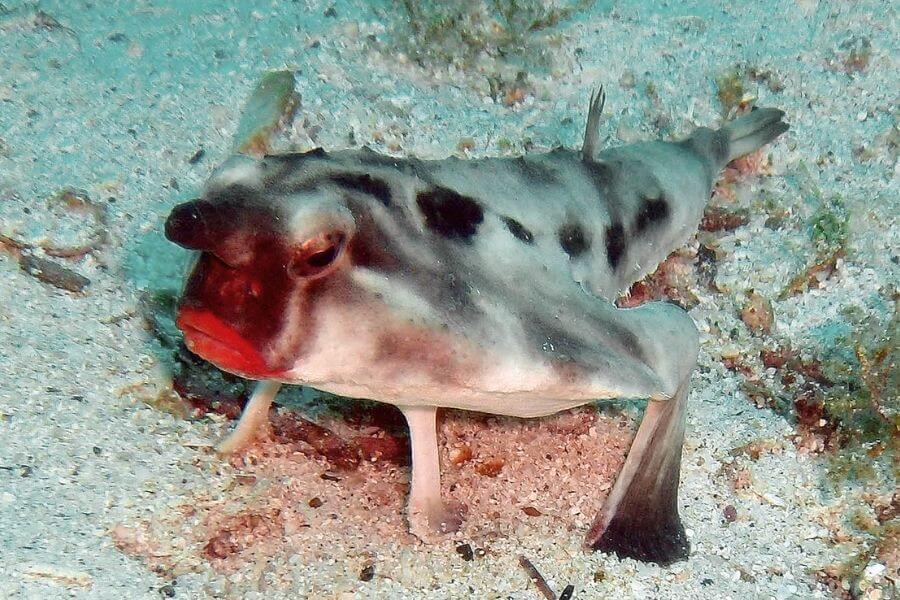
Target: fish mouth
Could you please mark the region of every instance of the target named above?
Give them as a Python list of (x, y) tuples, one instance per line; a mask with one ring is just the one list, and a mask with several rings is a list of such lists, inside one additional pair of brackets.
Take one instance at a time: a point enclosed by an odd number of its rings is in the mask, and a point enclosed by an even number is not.
[(178, 313), (176, 324), (183, 333), (186, 345), (191, 352), (212, 363), (224, 370), (247, 378), (256, 379), (272, 378), (280, 374), (280, 370), (270, 366), (259, 351), (233, 328), (209, 311), (195, 308), (181, 308)]

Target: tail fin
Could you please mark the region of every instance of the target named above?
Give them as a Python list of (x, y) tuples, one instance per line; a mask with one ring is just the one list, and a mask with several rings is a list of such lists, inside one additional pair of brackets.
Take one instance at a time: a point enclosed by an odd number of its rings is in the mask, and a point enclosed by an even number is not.
[(781, 120), (785, 113), (779, 109), (765, 108), (759, 108), (725, 125), (721, 130), (727, 135), (728, 143), (727, 162), (754, 151), (775, 139), (781, 134), (788, 130), (789, 125)]

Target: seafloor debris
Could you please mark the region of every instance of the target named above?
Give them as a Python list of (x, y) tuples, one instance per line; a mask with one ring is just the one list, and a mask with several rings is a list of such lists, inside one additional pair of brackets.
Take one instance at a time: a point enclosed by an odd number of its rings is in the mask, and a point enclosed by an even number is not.
[(359, 580), (365, 582), (371, 581), (375, 575), (375, 565), (370, 563), (365, 566), (361, 570), (359, 574)]
[(727, 115), (738, 106), (744, 96), (743, 76), (738, 70), (734, 69), (721, 74), (716, 77), (717, 96), (722, 107), (723, 113)]
[(197, 359), (190, 355), (186, 349), (181, 349), (179, 356), (183, 359), (182, 366), (173, 377), (172, 388), (182, 400), (187, 403), (193, 416), (200, 416), (209, 412), (220, 414), (229, 419), (236, 419), (240, 416), (244, 406), (250, 395), (250, 383), (213, 368), (207, 368)]
[(726, 231), (731, 231), (737, 228), (748, 224), (750, 219), (749, 211), (745, 209), (730, 210), (720, 206), (709, 206), (705, 211), (699, 227), (701, 231), (711, 232)]
[(459, 153), (464, 155), (471, 152), (475, 149), (475, 142), (474, 138), (470, 137), (466, 137), (460, 139), (457, 145), (457, 150)]
[(726, 522), (731, 523), (737, 521), (738, 515), (737, 510), (735, 506), (731, 504), (727, 504), (723, 509), (723, 517)]
[[(900, 318), (898, 314), (898, 296), (893, 295), (894, 313), (886, 323), (869, 315), (858, 316), (859, 324), (844, 336), (830, 342), (829, 347), (814, 350), (811, 357), (804, 357), (784, 341), (780, 348), (764, 348), (758, 355), (762, 368), (770, 370), (768, 374), (760, 374), (752, 359), (743, 360), (733, 357), (734, 364), (729, 366), (744, 375), (742, 389), (760, 406), (767, 406), (795, 421), (797, 432), (792, 441), (797, 448), (810, 453), (824, 453), (829, 476), (827, 483), (836, 490), (856, 489), (851, 483), (864, 483), (868, 494), (895, 489), (897, 456), (900, 451), (900, 401), (897, 363), (900, 358)], [(878, 521), (878, 527), (861, 528), (858, 521), (854, 526), (860, 533), (846, 533), (844, 541), (855, 540), (869, 549), (873, 544), (860, 540), (860, 536), (878, 541), (892, 528), (897, 529), (897, 515), (884, 509), (890, 502), (879, 501), (878, 507), (864, 498), (863, 502), (872, 506), (872, 522)]]
[[(302, 442), (281, 443), (267, 435), (226, 465), (207, 451), (196, 452), (191, 459), (212, 468), (226, 478), (215, 491), (202, 486), (181, 486), (167, 509), (144, 515), (110, 532), (119, 549), (144, 559), (152, 570), (168, 578), (211, 568), (224, 573), (246, 572), (271, 557), (300, 553), (301, 565), (336, 554), (361, 558), (347, 569), (347, 576), (355, 582), (358, 570), (377, 559), (375, 576), (406, 583), (414, 575), (403, 556), (417, 553), (415, 538), (407, 532), (402, 509), (408, 483), (408, 470), (389, 462), (360, 462), (358, 468), (337, 473), (335, 467)], [(514, 477), (486, 478), (476, 473), (474, 459), (446, 471), (444, 482), (456, 501), (465, 501), (469, 511), (462, 534), (469, 545), (447, 546), (453, 558), (461, 565), (500, 551), (497, 541), (514, 537), (526, 518), (539, 528), (586, 527), (615, 479), (634, 434), (632, 419), (613, 410), (602, 420), (590, 405), (537, 420), (507, 418), (447, 410), (439, 426), (445, 465), (451, 448), (467, 444), (480, 456), (503, 456)], [(393, 419), (391, 411), (372, 420), (366, 403), (338, 414), (330, 406), (353, 406), (352, 400), (326, 401), (320, 422), (332, 433), (351, 443), (358, 427), (358, 435), (379, 435), (369, 423)], [(541, 517), (529, 519), (523, 515), (522, 506), (540, 507)], [(333, 536), (338, 531), (360, 531), (359, 535)], [(589, 487), (599, 492), (586, 495), (580, 492)]]
[(28, 254), (21, 254), (19, 258), (20, 268), (40, 281), (61, 289), (75, 293), (81, 293), (91, 283), (89, 279), (53, 261)]
[(877, 538), (874, 544), (844, 561), (826, 566), (815, 573), (816, 578), (827, 586), (836, 597), (848, 600), (864, 599), (885, 600), (896, 598), (897, 584), (897, 570), (896, 565), (900, 564), (900, 524), (896, 523)]
[(53, 565), (33, 564), (25, 566), (20, 573), (27, 578), (44, 581), (71, 588), (73, 587), (88, 588), (92, 586), (93, 582), (91, 575), (87, 572), (74, 570)]
[(783, 91), (785, 87), (784, 82), (773, 69), (759, 66), (750, 66), (747, 70), (747, 74), (750, 80), (756, 82), (764, 83), (771, 92), (778, 93)]
[(67, 186), (52, 196), (41, 206), (32, 206), (22, 200), (2, 203), (2, 222), (0, 229), (0, 244), (17, 251), (41, 251), (49, 257), (75, 259), (98, 250), (109, 241), (106, 209), (92, 200), (86, 191)]
[[(740, 157), (728, 163), (724, 169), (713, 190), (713, 201), (722, 200), (731, 203), (736, 202), (736, 195), (735, 184), (750, 176), (770, 175), (773, 171), (769, 152), (765, 147), (754, 152)], [(714, 204), (707, 207), (704, 214), (704, 222), (710, 223), (707, 227), (712, 226), (716, 221), (710, 221), (711, 217), (716, 217), (717, 212), (727, 214), (724, 208)], [(732, 211), (738, 215), (744, 214), (744, 209), (739, 209)], [(714, 229), (707, 229), (701, 224), (701, 230), (716, 230)], [(738, 222), (736, 226), (746, 224)], [(745, 214), (749, 218), (749, 211)]]
[(828, 70), (843, 72), (849, 75), (866, 72), (870, 63), (872, 52), (872, 45), (870, 39), (865, 36), (852, 36), (841, 42), (837, 49), (831, 51), (825, 59), (825, 65)]
[(300, 97), (295, 90), (295, 77), (292, 71), (282, 70), (265, 73), (245, 105), (234, 138), (234, 147), (237, 152), (255, 155), (261, 155), (271, 152), (272, 137), (290, 124), (300, 104)]
[(722, 107), (722, 114), (726, 117), (732, 117), (749, 108), (756, 97), (746, 91), (747, 75), (745, 66), (737, 65), (717, 76), (715, 80), (717, 91), (717, 97)]
[(746, 304), (742, 308), (740, 313), (741, 319), (751, 331), (758, 334), (770, 332), (775, 322), (773, 307), (770, 301), (760, 294), (754, 291), (749, 291)]
[(212, 532), (203, 550), (204, 555), (210, 559), (226, 559), (235, 554), (243, 551), (249, 546), (260, 540), (279, 536), (284, 528), (284, 519), (279, 509), (275, 507), (263, 512), (246, 512), (226, 517), (220, 522), (212, 524), (210, 528)]
[(201, 161), (205, 154), (205, 149), (200, 146), (187, 160), (188, 164), (192, 165), (197, 164)]
[(47, 12), (37, 7), (37, 2), (33, 5), (18, 7), (14, 9), (8, 9), (0, 3), (0, 31), (5, 31), (17, 29), (26, 30), (37, 30), (49, 32), (61, 32), (68, 36), (75, 44), (77, 48), (81, 50), (81, 42), (76, 32), (71, 28), (64, 25), (57, 19)]
[(699, 300), (693, 290), (696, 286), (696, 272), (692, 265), (696, 255), (691, 249), (676, 251), (660, 264), (655, 271), (633, 285), (626, 294), (616, 300), (616, 305), (620, 308), (628, 308), (637, 306), (649, 301), (664, 299), (669, 300), (688, 310), (697, 305)]
[(552, 69), (559, 61), (557, 50), (562, 43), (561, 23), (589, 6), (587, 0), (557, 0), (550, 2), (535, 0), (450, 0), (435, 4), (403, 0), (399, 4), (404, 10), (384, 13), (385, 21), (395, 22), (387, 39), (383, 41), (374, 36), (371, 41), (380, 52), (392, 61), (411, 62), (439, 76), (449, 69), (475, 73), (481, 76), (468, 78), (484, 95), (492, 98), (494, 102), (512, 106), (535, 94), (535, 79), (531, 74)]
[(465, 561), (472, 561), (474, 558), (474, 552), (471, 545), (468, 543), (464, 543), (459, 545), (455, 549), (456, 553)]
[(505, 465), (505, 461), (499, 457), (491, 457), (482, 462), (478, 462), (474, 470), (480, 475), (488, 477), (497, 477)]
[(839, 261), (845, 257), (845, 248), (838, 248), (824, 256), (820, 256), (811, 264), (791, 279), (786, 287), (778, 295), (779, 301), (803, 293), (810, 289), (816, 289), (825, 281), (832, 277), (838, 269)]
[(527, 96), (533, 95), (535, 91), (525, 71), (517, 71), (514, 77), (497, 73), (485, 75), (488, 86), (489, 95), (496, 102), (501, 102), (507, 106), (513, 106), (524, 101)]
[(739, 63), (720, 73), (715, 79), (717, 97), (722, 107), (722, 114), (726, 117), (732, 117), (745, 111), (752, 105), (756, 97), (750, 90), (754, 88), (756, 83), (763, 83), (771, 92), (778, 93), (784, 90), (784, 84), (782, 80), (773, 69), (753, 64)]
[(518, 560), (519, 564), (525, 571), (530, 579), (535, 585), (540, 593), (548, 600), (557, 600), (556, 595), (539, 571), (530, 560), (523, 555), (519, 555)]
[(449, 453), (449, 457), (451, 464), (458, 466), (473, 458), (473, 452), (471, 447), (465, 443), (450, 449)]
[(809, 222), (810, 235), (815, 246), (815, 255), (809, 266), (794, 276), (778, 296), (779, 301), (817, 287), (837, 271), (840, 261), (845, 257), (849, 238), (849, 213), (841, 197), (824, 199), (818, 189), (811, 181), (811, 176), (805, 165), (800, 165), (798, 170), (805, 181), (806, 193), (819, 201), (819, 207)]
[(344, 439), (327, 429), (292, 413), (281, 413), (274, 415), (270, 421), (273, 436), (276, 442), (287, 444), (294, 444), (301, 442), (315, 453), (325, 458), (336, 470), (352, 470), (359, 466), (361, 455), (360, 447), (353, 442)]

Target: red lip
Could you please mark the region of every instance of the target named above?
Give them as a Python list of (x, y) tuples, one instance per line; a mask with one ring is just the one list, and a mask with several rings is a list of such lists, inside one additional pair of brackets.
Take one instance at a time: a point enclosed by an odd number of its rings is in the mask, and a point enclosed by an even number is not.
[(269, 366), (259, 351), (236, 331), (209, 311), (190, 308), (181, 308), (175, 323), (184, 333), (186, 345), (192, 352), (226, 370), (244, 376), (261, 379), (277, 375), (276, 371)]

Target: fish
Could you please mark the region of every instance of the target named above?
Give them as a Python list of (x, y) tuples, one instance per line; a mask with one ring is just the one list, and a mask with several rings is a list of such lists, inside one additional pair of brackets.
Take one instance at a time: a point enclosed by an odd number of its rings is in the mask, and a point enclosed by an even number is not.
[(460, 529), (464, 510), (441, 498), (436, 410), (445, 407), (532, 419), (596, 401), (623, 398), (647, 399), (647, 406), (625, 462), (584, 540), (585, 548), (665, 565), (689, 557), (690, 547), (677, 507), (687, 399), (699, 349), (697, 328), (685, 310), (666, 302), (650, 302), (634, 308), (618, 309), (613, 301), (694, 235), (718, 175), (728, 162), (768, 144), (788, 129), (782, 110), (760, 107), (716, 129), (701, 127), (680, 141), (650, 141), (602, 149), (599, 132), (605, 98), (602, 87), (591, 96), (582, 147), (509, 157), (427, 160), (386, 156), (368, 148), (229, 157), (209, 178), (199, 198), (174, 206), (165, 223), (165, 237), (196, 254), (179, 303), (177, 323), (190, 350), (223, 370), (258, 382), (234, 432), (218, 446), (222, 453), (237, 452), (266, 428), (268, 410), (282, 384), (299, 384), (339, 395), (394, 404), (409, 425), (412, 465), (406, 512), (411, 532), (428, 543)]

